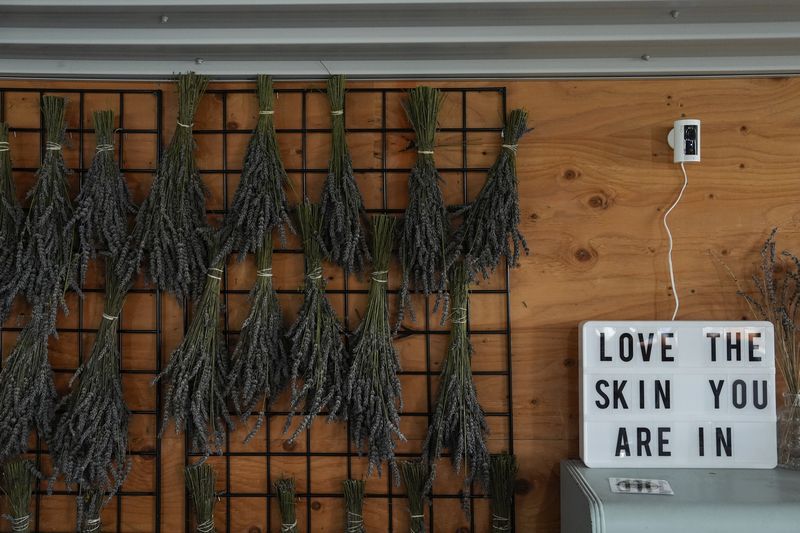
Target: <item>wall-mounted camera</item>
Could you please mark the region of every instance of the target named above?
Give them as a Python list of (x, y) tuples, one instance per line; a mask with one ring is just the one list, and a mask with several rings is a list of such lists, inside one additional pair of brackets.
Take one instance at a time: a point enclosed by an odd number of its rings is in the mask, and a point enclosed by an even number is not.
[(669, 145), (674, 151), (674, 163), (691, 162), (699, 162), (701, 159), (700, 147), (701, 137), (701, 124), (700, 120), (694, 119), (683, 119), (674, 121), (674, 126), (668, 135), (668, 141)]

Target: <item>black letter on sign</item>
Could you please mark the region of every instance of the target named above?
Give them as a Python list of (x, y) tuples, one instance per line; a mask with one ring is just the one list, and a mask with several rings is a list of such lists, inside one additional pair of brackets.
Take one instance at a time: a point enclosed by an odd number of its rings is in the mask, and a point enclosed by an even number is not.
[(644, 336), (642, 333), (638, 333), (638, 337), (643, 361), (648, 362), (650, 361), (653, 344), (654, 337), (654, 333), (649, 333), (647, 342), (645, 342)]
[(767, 380), (761, 380), (762, 390), (759, 396), (758, 387), (758, 382), (754, 380), (753, 385), (753, 400), (754, 406), (758, 409), (765, 409), (768, 403), (767, 396)]
[(747, 402), (746, 383), (742, 380), (738, 379), (733, 382), (732, 387), (732, 402), (734, 407), (738, 409), (744, 408)]
[(619, 428), (617, 442), (616, 447), (615, 456), (620, 457), (626, 457), (630, 456), (630, 449), (626, 429), (623, 427)]
[(667, 351), (671, 349), (672, 345), (667, 343), (667, 338), (671, 339), (674, 338), (674, 333), (670, 332), (666, 332), (661, 334), (661, 356), (662, 361), (667, 362), (674, 362), (674, 356), (668, 356)]
[(596, 406), (601, 409), (605, 409), (609, 407), (610, 401), (608, 397), (602, 389), (602, 387), (609, 387), (609, 382), (605, 380), (601, 379), (596, 382), (596, 392), (602, 397), (602, 401), (600, 400), (596, 400)]
[(620, 335), (619, 342), (619, 349), (620, 359), (625, 362), (630, 362), (633, 357), (633, 338), (631, 334), (626, 332)]
[(710, 332), (711, 333), (706, 333), (706, 337), (710, 339), (711, 351), (711, 361), (716, 363), (717, 353), (717, 340), (720, 336), (720, 333), (716, 333)]
[(605, 333), (601, 331), (600, 336), (600, 361), (603, 362), (608, 362), (612, 361), (612, 358), (605, 355)]
[(644, 451), (647, 456), (651, 456), (650, 443), (651, 434), (649, 428), (637, 427), (637, 455), (642, 457)]
[(655, 406), (657, 409), (662, 407), (666, 409), (670, 409), (670, 398), (671, 384), (670, 380), (655, 380)]
[(723, 384), (724, 384), (724, 380), (718, 380), (718, 385), (716, 388), (714, 380), (709, 380), (709, 384), (714, 395), (715, 410), (720, 408), (720, 396)]
[(658, 427), (658, 457), (667, 457), (671, 456), (671, 451), (665, 449), (665, 447), (669, 445), (669, 440), (665, 434), (667, 434), (671, 431), (669, 427)]
[(735, 332), (735, 341), (736, 342), (732, 341), (731, 332), (727, 332), (726, 335), (727, 361), (732, 361), (732, 353), (736, 351), (736, 360), (741, 361), (741, 332)]
[(755, 356), (755, 352), (759, 347), (754, 340), (756, 338), (760, 338), (761, 334), (758, 332), (748, 332), (749, 356), (749, 361), (754, 362), (758, 362), (762, 361), (761, 356)]
[(617, 381), (619, 380), (613, 380), (613, 399), (614, 409), (618, 408), (618, 405), (621, 404), (623, 409), (628, 409), (628, 405), (626, 401), (623, 392), (628, 380)]
[(723, 447), (726, 456), (730, 457), (732, 454), (732, 427), (725, 427), (725, 435), (723, 435), (722, 428), (716, 428), (716, 456), (721, 458)]
[(698, 448), (699, 456), (702, 457), (704, 456), (704, 428), (699, 426), (698, 431)]

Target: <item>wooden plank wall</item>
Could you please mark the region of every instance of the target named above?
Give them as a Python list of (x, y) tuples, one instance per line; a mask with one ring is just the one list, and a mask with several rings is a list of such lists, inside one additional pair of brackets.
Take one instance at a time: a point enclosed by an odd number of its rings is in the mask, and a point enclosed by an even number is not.
[[(770, 227), (781, 227), (780, 243), (798, 250), (800, 111), (800, 80), (788, 78), (727, 79), (571, 81), (446, 81), (431, 84), (446, 87), (506, 86), (509, 108), (527, 107), (535, 130), (523, 140), (518, 152), (523, 230), (533, 251), (511, 275), (512, 299), (514, 449), (522, 466), (517, 492), (517, 531), (558, 532), (559, 520), (558, 461), (577, 456), (577, 326), (586, 319), (669, 319), (673, 304), (666, 263), (666, 237), (660, 218), (679, 189), (682, 177), (665, 140), (673, 120), (684, 116), (703, 120), (703, 163), (688, 165), (689, 189), (670, 222), (675, 236), (675, 268), (682, 305), (680, 319), (738, 319), (747, 315), (726, 272), (710, 256), (715, 252), (739, 275), (747, 274)], [(170, 433), (164, 439), (162, 522), (164, 532), (183, 529), (182, 439)], [(153, 83), (8, 81), (4, 87), (127, 87), (164, 89), (166, 138), (173, 128), (174, 96), (170, 85)], [(347, 108), (348, 125), (373, 124), (380, 118), (380, 104), (349, 96)], [(24, 98), (6, 101), (6, 117), (14, 128), (38, 121), (37, 102)], [(166, 299), (162, 311), (169, 326), (162, 338), (165, 358), (182, 337), (182, 315), (177, 305)], [(73, 508), (68, 497), (46, 497), (43, 530), (58, 531)], [(152, 327), (153, 303), (147, 295), (129, 299), (125, 314), (128, 327)], [(126, 165), (155, 166), (156, 145), (150, 137), (127, 142)], [(469, 157), (488, 166), (499, 150), (495, 134), (475, 134), (468, 142)], [(150, 531), (154, 503), (137, 500), (139, 506), (123, 517), (123, 531)], [(247, 128), (254, 122), (254, 98), (244, 95), (228, 103), (228, 122)], [(379, 151), (374, 136), (352, 135), (349, 142), (357, 166), (369, 166)], [(232, 519), (232, 531), (268, 531), (261, 510), (237, 509)], [(390, 136), (390, 165), (408, 166), (414, 157), (409, 133)], [(488, 300), (473, 308), (472, 327), (495, 327), (505, 304)], [(338, 531), (341, 511), (324, 500), (316, 507), (314, 531)], [(469, 115), (487, 125), (500, 125), (497, 101), (469, 99)], [(468, 531), (469, 523), (457, 510), (436, 509), (436, 531)], [(239, 488), (264, 482), (251, 473), (263, 470), (262, 459), (236, 465), (230, 474)], [(505, 409), (503, 389), (488, 379), (480, 379), (479, 390), (485, 409)], [(126, 127), (150, 127), (146, 96), (125, 106)], [(502, 346), (478, 345), (474, 367), (488, 369), (501, 365)], [(36, 166), (39, 144), (30, 150), (20, 137), (11, 140), (16, 166)], [(322, 135), (306, 146), (308, 165), (326, 166), (328, 140)], [(131, 440), (135, 446), (152, 446), (155, 427), (142, 421), (133, 423)], [(124, 383), (131, 404), (153, 398), (145, 378)], [(200, 142), (198, 156), (201, 167), (218, 168), (221, 151), (212, 143)], [(252, 264), (230, 267), (227, 283), (246, 289), (252, 281)], [(342, 474), (341, 464), (314, 465), (326, 473), (325, 491), (336, 491)], [(130, 486), (145, 487), (152, 485), (153, 465), (136, 464)], [(303, 155), (301, 147), (288, 135), (280, 140), (287, 167)], [(443, 165), (461, 139), (441, 135), (436, 161)], [(302, 278), (300, 263), (283, 265), (283, 286), (295, 288)], [(341, 446), (345, 434), (335, 429), (316, 432), (317, 445)], [(405, 179), (389, 181), (391, 208), (404, 206)], [(324, 94), (311, 101), (311, 114), (322, 128), (328, 118)], [(455, 204), (462, 187), (460, 175), (445, 176), (445, 196)], [(358, 177), (368, 205), (383, 194), (366, 175)], [(125, 346), (130, 366), (153, 352), (153, 346)], [(404, 450), (417, 449), (425, 433), (423, 427), (403, 427), (411, 437)], [(416, 82), (351, 82), (350, 87), (412, 87)], [(196, 122), (213, 121), (214, 97), (207, 97)], [(209, 206), (222, 207), (223, 194), (211, 175)], [(399, 99), (390, 103), (388, 121), (405, 125)], [(493, 427), (492, 450), (503, 450), (506, 427)], [(130, 183), (137, 202), (147, 193), (149, 177)], [(418, 347), (400, 345), (404, 364), (413, 367)], [(459, 107), (449, 104), (442, 116), (443, 123), (461, 120)], [(231, 323), (240, 324), (247, 306), (231, 302)], [(303, 468), (286, 458), (274, 468), (303, 475)], [(404, 383), (407, 402), (416, 403), (420, 384)], [(246, 136), (241, 145), (230, 148), (228, 156), (238, 168)], [(89, 299), (83, 312), (99, 316), (102, 303)], [(17, 175), (21, 195), (31, 185), (31, 173)], [(56, 363), (74, 357), (69, 348), (53, 350)], [(300, 300), (285, 298), (285, 313), (291, 317)], [(469, 191), (476, 192), (484, 176), (468, 176)], [(282, 446), (278, 430), (283, 420), (275, 420), (274, 447)], [(4, 351), (13, 344), (13, 333), (3, 335)], [(284, 98), (278, 105), (290, 109), (297, 105)], [(322, 182), (308, 186), (313, 199)], [(401, 531), (405, 513), (394, 512)], [(240, 84), (215, 84), (214, 88), (247, 86)], [(478, 520), (476, 530), (485, 531), (485, 520)], [(294, 82), (281, 87), (310, 86)], [(457, 479), (442, 482), (457, 487)]]

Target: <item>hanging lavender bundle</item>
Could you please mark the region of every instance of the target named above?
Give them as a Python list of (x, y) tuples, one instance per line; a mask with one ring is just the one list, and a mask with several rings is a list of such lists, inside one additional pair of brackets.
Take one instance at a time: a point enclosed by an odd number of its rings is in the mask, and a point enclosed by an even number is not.
[(456, 472), (460, 472), (463, 463), (465, 470), (465, 478), (462, 504), (466, 510), (469, 506), (470, 487), (473, 480), (477, 480), (487, 487), (488, 480), (489, 456), (485, 439), (488, 428), (483, 411), (478, 401), (471, 368), (472, 347), (467, 330), (467, 315), (469, 278), (464, 264), (460, 260), (452, 268), (450, 279), (450, 289), (452, 306), (450, 339), (447, 356), (443, 365), (435, 410), (423, 448), (423, 458), (430, 466), (430, 473), (425, 492), (431, 489), (436, 473), (436, 464), (446, 447), (451, 451), (451, 460)]
[(81, 533), (100, 533), (102, 529), (102, 521), (101, 512), (103, 508), (110, 500), (110, 495), (106, 495), (103, 491), (97, 488), (86, 488), (82, 487), (76, 498), (77, 510), (77, 531)]
[(426, 527), (424, 513), (426, 491), (425, 490), (428, 474), (428, 468), (425, 462), (418, 460), (404, 461), (400, 463), (400, 471), (407, 493), (410, 518), (409, 519), (409, 533), (425, 533)]
[[(527, 112), (521, 108), (510, 112), (503, 131), (503, 142), (500, 154), (488, 173), (487, 179), (476, 199), (465, 211), (464, 220), (453, 236), (450, 247), (450, 254), (463, 256), (472, 277), (479, 272), (487, 279), (495, 269), (503, 256), (510, 267), (518, 266), (521, 248), (527, 254), (529, 250), (525, 239), (519, 230), (520, 218), (518, 183), (516, 172), (516, 155), (519, 139), (530, 130), (527, 126)], [(510, 240), (513, 246), (508, 245)]]
[(278, 395), (287, 384), (290, 371), (289, 358), (283, 335), (283, 318), (280, 306), (272, 280), (272, 235), (267, 233), (256, 254), (257, 267), (256, 282), (251, 292), (251, 311), (242, 326), (238, 342), (232, 357), (232, 367), (228, 379), (228, 394), (243, 422), (261, 405), (256, 423), (244, 441), (249, 441), (262, 427), (267, 406), (270, 400)]
[(296, 513), (296, 500), (295, 479), (282, 477), (274, 483), (275, 490), (278, 496), (280, 514), (281, 518), (281, 533), (298, 533)]
[(176, 432), (186, 430), (191, 437), (193, 449), (207, 457), (213, 451), (220, 453), (225, 434), (226, 424), (231, 425), (225, 398), (225, 382), (227, 375), (227, 352), (220, 319), (221, 304), (220, 299), (220, 289), (223, 272), (221, 260), (208, 269), (202, 294), (196, 303), (192, 319), (183, 341), (172, 353), (167, 366), (153, 382), (169, 381), (164, 403), (164, 412), (160, 434), (165, 431), (170, 418), (174, 419)]
[(446, 273), (450, 262), (446, 254), (446, 244), (449, 225), (448, 216), (438, 182), (442, 179), (435, 166), (434, 153), (437, 118), (443, 102), (443, 95), (439, 90), (424, 86), (410, 90), (406, 111), (417, 138), (417, 159), (409, 177), (409, 202), (405, 212), (400, 235), (399, 251), (403, 274), (400, 295), (400, 310), (397, 323), (399, 327), (403, 319), (404, 312), (407, 308), (414, 320), (410, 299), (410, 292), (417, 291), (427, 295), (437, 292), (436, 309), (443, 298), (447, 313), (447, 297), (445, 293), (447, 281)]
[(214, 521), (214, 505), (217, 499), (215, 491), (216, 477), (214, 470), (208, 463), (202, 463), (185, 467), (185, 484), (192, 501), (192, 507), (195, 513), (195, 528), (197, 533), (217, 533)]
[(363, 320), (354, 333), (352, 343), (352, 361), (347, 382), (347, 398), (351, 440), (360, 453), (368, 449), (369, 466), (368, 475), (375, 469), (381, 474), (383, 461), (387, 461), (394, 474), (398, 475), (395, 456), (396, 439), (406, 440), (400, 430), (400, 411), (402, 407), (401, 387), (397, 374), (399, 370), (399, 359), (392, 342), (387, 297), (388, 271), (395, 228), (395, 219), (387, 215), (377, 215), (372, 218), (372, 244), (373, 270), (370, 283), (367, 309)]
[(196, 110), (208, 83), (207, 77), (190, 73), (179, 75), (177, 84), (178, 96), (178, 115), (175, 133), (161, 160), (148, 197), (140, 208), (134, 229), (127, 243), (118, 268), (122, 279), (126, 280), (134, 277), (144, 256), (148, 256), (148, 275), (157, 288), (174, 294), (181, 300), (197, 295), (202, 288), (207, 264), (207, 242), (210, 235), (205, 212), (205, 191), (194, 160), (195, 143), (192, 130)]
[(514, 487), (518, 470), (518, 465), (514, 455), (504, 453), (491, 456), (490, 465), (490, 482), (489, 489), (492, 533), (501, 533), (512, 530), (512, 516)]
[(121, 284), (113, 268), (109, 265), (106, 270), (106, 294), (101, 323), (97, 332), (89, 357), (76, 372), (71, 380), (72, 390), (60, 403), (51, 453), (53, 468), (52, 481), (61, 473), (67, 485), (76, 484), (95, 487), (113, 495), (120, 488), (130, 470), (130, 462), (127, 457), (129, 411), (124, 401), (120, 371), (120, 356), (118, 338), (118, 319), (129, 286)]
[(16, 273), (15, 253), (17, 249), (20, 230), (24, 217), (21, 207), (17, 198), (13, 180), (8, 131), (8, 125), (0, 122), (0, 325), (5, 320), (18, 290), (14, 280)]
[(12, 532), (19, 533), (28, 533), (30, 529), (30, 503), (34, 483), (38, 477), (34, 465), (28, 460), (18, 458), (4, 463), (0, 475), (0, 486), (7, 499), (6, 514), (1, 516), (10, 523)]
[(73, 219), (67, 227), (67, 232), (77, 227), (77, 235), (80, 254), (80, 265), (81, 281), (85, 276), (89, 259), (95, 257), (99, 250), (115, 258), (122, 250), (128, 234), (128, 215), (135, 212), (135, 207), (131, 202), (127, 185), (121, 173), (114, 156), (114, 114), (112, 110), (94, 111), (93, 117), (96, 139), (96, 151), (81, 187)]
[(68, 171), (65, 165), (61, 145), (65, 130), (65, 98), (45, 95), (42, 99), (43, 119), (46, 137), (45, 156), (36, 176), (36, 183), (29, 195), (30, 207), (21, 235), (16, 256), (17, 274), (12, 281), (12, 292), (24, 292), (29, 303), (41, 312), (49, 312), (53, 322), (58, 309), (57, 305), (50, 305), (54, 301), (65, 306), (64, 293), (69, 287), (79, 291), (76, 268), (77, 256), (73, 251), (74, 231), (64, 232), (73, 216), (73, 209), (70, 201), (66, 178)]
[(365, 480), (358, 480), (348, 479), (343, 481), (343, 488), (345, 503), (345, 533), (366, 533), (366, 529), (364, 526), (363, 511), (363, 507), (365, 491)]
[(328, 173), (321, 196), (321, 206), (323, 225), (321, 234), (324, 254), (347, 272), (361, 272), (369, 258), (366, 241), (360, 218), (363, 211), (363, 200), (355, 180), (351, 158), (346, 140), (344, 122), (345, 76), (339, 75), (328, 78), (327, 92), (331, 110), (331, 153)]
[(31, 430), (35, 428), (42, 439), (48, 443), (52, 443), (51, 437), (52, 423), (57, 395), (53, 380), (53, 374), (48, 358), (48, 337), (55, 332), (54, 319), (56, 312), (49, 308), (44, 310), (34, 308), (30, 320), (19, 334), (15, 345), (0, 372), (0, 462), (24, 453), (28, 447), (28, 441)]
[(286, 244), (286, 227), (293, 231), (288, 212), (288, 205), (283, 186), (289, 181), (280, 156), (273, 116), (275, 98), (271, 76), (259, 75), (257, 81), (257, 93), (259, 104), (259, 116), (256, 128), (250, 140), (243, 164), (241, 179), (234, 196), (233, 202), (223, 222), (223, 233), (226, 237), (217, 255), (224, 256), (236, 250), (242, 260), (248, 252), (255, 252), (274, 229), (278, 229), (281, 244)]
[(292, 364), (291, 375), (291, 407), (284, 431), (288, 431), (293, 417), (303, 409), (306, 414), (289, 439), (292, 443), (302, 431), (307, 428), (323, 409), (327, 409), (329, 421), (343, 416), (342, 409), (347, 374), (345, 346), (341, 335), (342, 329), (334, 311), (325, 295), (319, 234), (321, 225), (319, 205), (311, 204), (307, 199), (297, 208), (303, 245), (305, 266), (304, 299), (296, 320), (287, 333), (290, 346), (289, 351)]

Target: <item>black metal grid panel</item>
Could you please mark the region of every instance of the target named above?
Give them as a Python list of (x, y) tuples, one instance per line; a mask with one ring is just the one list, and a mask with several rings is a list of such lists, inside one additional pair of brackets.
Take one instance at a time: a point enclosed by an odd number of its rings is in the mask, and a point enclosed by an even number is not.
[[(85, 156), (84, 146), (93, 146), (94, 141), (92, 124), (86, 124), (87, 112), (95, 111), (94, 107), (87, 107), (87, 101), (92, 99), (91, 95), (104, 95), (117, 98), (119, 124), (117, 146), (117, 160), (123, 163), (128, 134), (149, 135), (154, 137), (154, 146), (162, 146), (162, 94), (161, 90), (102, 89), (0, 88), (0, 121), (6, 120), (8, 95), (21, 94), (36, 95), (41, 103), (41, 97), (48, 94), (63, 95), (73, 102), (77, 99), (79, 116), (78, 124), (67, 124), (67, 146), (78, 150), (78, 165), (72, 168), (81, 183), (91, 160)], [(154, 482), (149, 490), (126, 490), (124, 486), (112, 503), (115, 508), (115, 531), (122, 531), (123, 503), (130, 498), (151, 498), (153, 502), (153, 531), (160, 532), (161, 476), (161, 440), (155, 439), (154, 446), (131, 450), (132, 459), (144, 458), (154, 463)], [(147, 288), (134, 288), (129, 292), (153, 295), (155, 323), (155, 328), (132, 328), (120, 327), (119, 343), (121, 349), (124, 335), (148, 335), (154, 337), (155, 350), (152, 368), (120, 368), (124, 380), (129, 376), (142, 376), (149, 380), (161, 371), (161, 296), (158, 290)], [(155, 114), (153, 118), (154, 128), (125, 128), (125, 100), (132, 95), (152, 95), (154, 100), (151, 112)], [(77, 325), (66, 327), (61, 319), (56, 331), (61, 335), (75, 335), (78, 366), (83, 361), (85, 353), (85, 335), (95, 335), (97, 329), (84, 325), (84, 300), (76, 298), (76, 304), (70, 312), (77, 314)], [(35, 490), (33, 514), (33, 531), (41, 531), (44, 498), (48, 497), (46, 488), (47, 482), (43, 481)], [(9, 130), (12, 136), (25, 133), (39, 134), (40, 157), (44, 155), (45, 134), (40, 113), (38, 127), (16, 127), (12, 120)], [(152, 417), (155, 425), (160, 420), (161, 396), (159, 388), (152, 388), (155, 399), (153, 409), (132, 409), (132, 416)], [(28, 451), (35, 459), (36, 466), (40, 468), (47, 453), (37, 436), (33, 447)], [(155, 168), (125, 168), (121, 167), (129, 181), (136, 180), (138, 176), (155, 173)], [(18, 332), (22, 329), (16, 323), (10, 327), (0, 327), (0, 364), (3, 360), (3, 336), (5, 332)], [(103, 298), (104, 286), (82, 286), (83, 293)], [(73, 374), (77, 367), (54, 367), (54, 374), (66, 376)], [(15, 166), (12, 171), (34, 173), (38, 168)], [(52, 495), (73, 497), (76, 493), (63, 490), (54, 490)], [(72, 525), (64, 524), (64, 531), (73, 531)], [(120, 324), (125, 320), (121, 313)]]
[[(352, 476), (354, 459), (358, 457), (348, 441), (346, 453), (312, 448), (312, 433), (319, 424), (326, 424), (322, 416), (305, 434), (305, 451), (277, 450), (271, 443), (270, 420), (276, 417), (283, 419), (289, 413), (279, 410), (268, 410), (265, 425), (266, 440), (259, 436), (250, 443), (247, 451), (232, 451), (230, 437), (221, 456), (214, 464), (224, 465), (224, 489), (219, 495), (218, 514), (225, 513), (225, 533), (231, 532), (232, 501), (242, 499), (265, 498), (265, 522), (267, 531), (271, 530), (276, 511), (271, 503), (277, 499), (271, 484), (282, 472), (275, 472), (270, 457), (305, 458), (305, 486), (297, 485), (298, 516), (305, 515), (306, 531), (314, 531), (312, 499), (344, 498), (340, 492), (312, 490), (313, 459), (323, 457), (338, 457), (347, 459), (347, 476)], [(356, 175), (364, 173), (379, 174), (382, 188), (382, 205), (377, 208), (366, 208), (368, 213), (402, 214), (403, 209), (389, 207), (388, 190), (388, 175), (408, 174), (411, 168), (400, 168), (387, 164), (388, 134), (414, 132), (409, 128), (387, 127), (387, 96), (405, 92), (396, 88), (350, 88), (347, 92), (354, 95), (378, 95), (381, 103), (381, 121), (377, 127), (346, 128), (348, 133), (369, 133), (381, 135), (380, 168), (354, 168)], [(485, 173), (489, 168), (468, 165), (468, 134), (476, 132), (501, 132), (501, 127), (474, 127), (470, 125), (467, 100), (469, 94), (492, 92), (501, 96), (497, 116), (506, 117), (506, 91), (504, 87), (442, 88), (448, 99), (457, 98), (461, 109), (461, 124), (456, 127), (444, 127), (438, 131), (460, 135), (461, 165), (457, 167), (438, 167), (441, 172), (462, 174), (463, 182), (463, 204), (469, 202), (468, 173)], [(488, 335), (505, 337), (505, 370), (474, 371), (475, 375), (503, 376), (507, 393), (506, 410), (486, 413), (487, 418), (499, 417), (507, 420), (507, 451), (513, 454), (513, 429), (510, 300), (510, 281), (507, 265), (502, 273), (503, 286), (499, 288), (477, 288), (471, 291), (472, 295), (492, 294), (504, 296), (504, 327), (496, 329), (469, 328), (472, 337)], [(222, 168), (202, 169), (201, 173), (222, 176), (223, 206), (227, 206), (229, 198), (228, 176), (241, 173), (241, 168), (232, 168), (228, 162), (229, 137), (252, 134), (252, 130), (228, 124), (228, 98), (235, 94), (256, 94), (253, 89), (212, 90), (206, 92), (221, 99), (221, 120), (218, 128), (195, 128), (194, 133), (199, 140), (202, 136), (217, 136), (222, 142)], [(331, 129), (308, 126), (308, 96), (325, 90), (302, 88), (275, 89), (277, 94), (299, 94), (302, 121), (299, 128), (277, 128), (278, 134), (295, 134), (300, 136), (301, 167), (286, 166), (289, 175), (299, 175), (302, 197), (306, 196), (309, 176), (321, 177), (327, 174), (327, 167), (310, 167), (308, 163), (308, 138), (310, 134), (329, 133)], [(450, 334), (448, 329), (436, 329), (430, 321), (431, 303), (425, 300), (425, 320), (420, 328), (401, 331), (401, 337), (412, 335), (425, 337), (425, 370), (402, 371), (401, 375), (424, 376), (427, 390), (427, 410), (423, 412), (404, 411), (403, 417), (420, 416), (430, 419), (434, 406), (436, 390), (431, 379), (438, 377), (438, 371), (431, 369), (431, 337)], [(233, 491), (231, 483), (231, 459), (266, 456), (266, 482), (263, 490)], [(396, 481), (390, 473), (384, 474), (386, 491), (368, 491), (365, 509), (378, 499), (386, 502), (386, 531), (395, 531), (394, 513), (405, 512), (405, 503), (396, 504), (394, 500), (400, 495), (402, 501), (403, 490), (392, 486)], [(352, 331), (357, 325), (357, 317), (350, 316), (349, 296), (356, 294), (367, 294), (367, 289), (351, 289), (345, 276), (342, 288), (329, 288), (326, 293), (341, 296), (344, 302), (344, 311), (340, 316), (347, 331)], [(249, 289), (229, 289), (227, 271), (223, 281), (224, 323), (226, 338), (238, 333), (229, 324), (229, 295), (249, 293)], [(450, 492), (433, 494), (434, 501), (459, 499), (459, 485)], [(190, 502), (186, 495), (186, 531), (191, 531)], [(276, 248), (275, 253), (302, 254), (301, 248)], [(472, 505), (469, 520), (472, 532), (476, 530), (476, 506)], [(189, 440), (187, 435), (186, 465), (200, 458), (188, 450)], [(302, 289), (277, 289), (278, 294), (302, 294)], [(419, 451), (396, 454), (402, 459), (418, 456)], [(207, 209), (208, 215), (223, 215), (226, 209)], [(435, 532), (432, 506), (429, 518), (429, 531)], [(263, 449), (255, 450), (260, 443), (266, 443)], [(277, 113), (281, 112), (279, 99), (276, 105)], [(325, 268), (329, 270), (335, 267), (326, 262)], [(483, 495), (477, 494), (472, 499), (482, 499)]]

